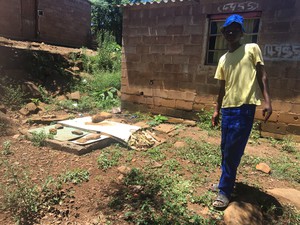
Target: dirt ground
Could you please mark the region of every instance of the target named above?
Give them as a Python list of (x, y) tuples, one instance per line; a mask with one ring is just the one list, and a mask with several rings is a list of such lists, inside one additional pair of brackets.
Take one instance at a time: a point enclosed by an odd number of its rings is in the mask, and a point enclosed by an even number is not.
[[(36, 221), (32, 220), (30, 224), (83, 224), (114, 224), (119, 225), (126, 224), (133, 224), (124, 217), (125, 208), (111, 208), (111, 199), (125, 187), (122, 181), (122, 174), (118, 168), (123, 166), (143, 169), (154, 163), (143, 151), (129, 150), (126, 146), (113, 144), (105, 148), (107, 151), (117, 148), (123, 153), (117, 165), (105, 170), (100, 169), (97, 160), (103, 149), (97, 149), (81, 156), (56, 150), (46, 146), (42, 147), (34, 146), (32, 142), (22, 136), (18, 131), (34, 127), (41, 126), (41, 124), (31, 124), (26, 122), (27, 117), (21, 115), (16, 111), (8, 110), (3, 117), (7, 118), (9, 133), (0, 137), (0, 145), (4, 151), (4, 143), (10, 142), (10, 148), (11, 154), (6, 155), (2, 154), (1, 158), (7, 160), (21, 175), (25, 170), (33, 184), (41, 185), (49, 177), (56, 177), (68, 171), (81, 169), (90, 172), (88, 181), (77, 184), (64, 184), (60, 193), (66, 194), (63, 201), (45, 210)], [(209, 185), (217, 182), (220, 174), (220, 166), (213, 166), (213, 170), (196, 174), (192, 174), (187, 168), (194, 165), (188, 160), (184, 160), (174, 153), (175, 143), (179, 141), (185, 142), (186, 138), (197, 141), (201, 141), (214, 145), (218, 145), (220, 141), (219, 133), (213, 134), (196, 126), (188, 126), (177, 123), (175, 132), (165, 135), (166, 141), (162, 146), (167, 158), (155, 161), (160, 167), (164, 167), (167, 160), (174, 159), (181, 165), (181, 176), (186, 177), (197, 176), (199, 180), (203, 179), (202, 185), (198, 185), (194, 191), (195, 195), (203, 195), (207, 193)], [(246, 164), (239, 168), (237, 181), (240, 185), (235, 200), (253, 201), (251, 195), (253, 187), (258, 187), (262, 194), (268, 189), (279, 188), (292, 188), (300, 191), (300, 184), (287, 178), (277, 178), (269, 174), (263, 173)], [(282, 157), (282, 150), (277, 146), (273, 146), (267, 139), (260, 139), (258, 144), (256, 141), (247, 145), (246, 152), (248, 156), (267, 158)], [(0, 39), (2, 45), (18, 48), (24, 47), (24, 49), (32, 48), (42, 50), (68, 54), (71, 49), (49, 46), (44, 44), (8, 41), (7, 39)], [(206, 218), (210, 216), (209, 210), (211, 205), (207, 205), (188, 203), (189, 209)], [(11, 212), (4, 210), (0, 212), (0, 224), (14, 224), (13, 216)], [(10, 182), (4, 175), (7, 170), (2, 163), (0, 180), (6, 185)], [(138, 121), (128, 120), (128, 115), (124, 113), (124, 121), (131, 124)], [(280, 205), (288, 202), (275, 199)], [(3, 201), (3, 193), (0, 193), (1, 199)], [(58, 115), (62, 112), (51, 112)], [(217, 224), (223, 224), (221, 219)], [(285, 220), (280, 224), (287, 224)], [(299, 159), (295, 159), (298, 164)]]

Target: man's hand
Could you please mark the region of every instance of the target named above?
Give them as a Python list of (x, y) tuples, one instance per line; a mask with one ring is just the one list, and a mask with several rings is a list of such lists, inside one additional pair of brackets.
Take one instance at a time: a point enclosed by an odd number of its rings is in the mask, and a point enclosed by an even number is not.
[(271, 104), (266, 104), (265, 107), (262, 112), (263, 113), (264, 121), (265, 122), (267, 122), (270, 117), (272, 113), (272, 108)]
[(216, 110), (213, 114), (211, 121), (212, 122), (212, 126), (214, 127), (218, 125), (219, 123), (219, 112), (217, 111)]

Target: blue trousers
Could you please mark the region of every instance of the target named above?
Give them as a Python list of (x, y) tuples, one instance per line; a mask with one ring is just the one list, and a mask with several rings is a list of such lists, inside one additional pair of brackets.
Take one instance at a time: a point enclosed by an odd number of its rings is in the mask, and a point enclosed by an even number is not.
[(251, 131), (253, 124), (254, 117), (256, 105), (243, 105), (239, 107), (225, 108), (221, 109), (222, 114), (221, 133), (222, 131), (221, 141), (222, 163), (221, 162), (222, 172), (218, 188), (220, 193), (230, 198), (232, 192), (234, 187), (236, 177), (237, 169), (239, 165)]

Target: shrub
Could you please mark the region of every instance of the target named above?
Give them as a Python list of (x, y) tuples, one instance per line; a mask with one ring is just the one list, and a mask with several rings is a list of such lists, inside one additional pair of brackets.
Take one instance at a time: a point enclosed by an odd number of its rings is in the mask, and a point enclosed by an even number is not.
[(3, 104), (12, 108), (13, 109), (18, 109), (22, 107), (22, 106), (25, 102), (25, 94), (22, 90), (20, 85), (11, 85), (13, 84), (8, 85), (4, 85), (0, 84), (2, 90), (3, 88), (3, 96), (2, 94), (1, 100)]

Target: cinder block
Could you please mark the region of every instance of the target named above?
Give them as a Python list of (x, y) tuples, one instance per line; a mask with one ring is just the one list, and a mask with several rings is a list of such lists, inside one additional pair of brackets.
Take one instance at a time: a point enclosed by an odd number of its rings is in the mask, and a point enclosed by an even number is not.
[(191, 43), (194, 44), (202, 44), (203, 38), (203, 36), (202, 35), (198, 35), (194, 34), (196, 35), (191, 35)]
[(173, 55), (182, 54), (183, 52), (183, 44), (174, 44), (170, 45), (166, 45), (165, 48), (165, 54)]
[(199, 35), (203, 34), (203, 29), (204, 31), (203, 27), (196, 24), (197, 25), (185, 25), (184, 28), (184, 33), (192, 34), (195, 35)]
[(166, 31), (167, 35), (176, 35), (183, 34), (184, 28), (184, 26), (180, 25), (176, 25), (178, 26), (170, 26), (166, 27)]
[(300, 125), (295, 125), (291, 124), (287, 126), (287, 132), (295, 135), (300, 135)]
[(300, 104), (294, 103), (292, 104), (291, 113), (299, 113), (300, 111)]
[(125, 61), (128, 62), (140, 62), (141, 58), (140, 55), (136, 54), (126, 53), (125, 57)]
[(192, 110), (193, 106), (193, 102), (182, 100), (176, 100), (176, 108), (179, 109), (188, 110)]
[(201, 59), (202, 60), (200, 55), (192, 55), (194, 56), (189, 56), (190, 58), (189, 63), (191, 64), (195, 64), (199, 66), (199, 63), (201, 63)]
[(171, 108), (175, 108), (175, 100), (173, 99), (167, 99), (156, 97), (154, 97), (154, 105), (157, 106), (162, 106)]
[(261, 131), (261, 136), (265, 138), (269, 138), (271, 137), (275, 139), (279, 139), (281, 140), (286, 136), (282, 134), (273, 133), (269, 132)]
[(186, 15), (181, 15), (183, 16), (177, 16), (173, 18), (173, 24), (176, 25), (183, 25), (190, 24), (192, 19), (190, 16)]
[(265, 123), (261, 123), (261, 130), (264, 131), (273, 133), (282, 134), (286, 134), (287, 126), (286, 124), (278, 123), (267, 122)]
[(205, 104), (203, 103), (193, 103), (193, 108), (192, 109), (196, 111), (200, 111), (204, 109), (205, 108)]
[(272, 109), (275, 111), (286, 112), (290, 112), (292, 108), (292, 104), (293, 103), (284, 101), (278, 100), (273, 100), (272, 103)]
[(175, 44), (187, 44), (191, 43), (190, 35), (173, 35), (173, 38), (172, 43)]
[(167, 91), (164, 89), (155, 89), (157, 88), (153, 89), (153, 96), (158, 97), (164, 98), (168, 98), (168, 91)]
[(214, 96), (212, 95), (197, 95), (195, 98), (195, 103), (199, 103), (210, 104), (214, 103)]
[(155, 53), (153, 54), (157, 53), (161, 54), (165, 54), (165, 45), (151, 45), (150, 48), (150, 52), (151, 54)]
[(159, 22), (158, 24), (161, 26), (166, 26), (164, 27), (171, 26), (174, 24), (174, 19), (176, 18), (164, 15), (161, 15), (157, 17), (157, 19)]
[(129, 54), (127, 53), (132, 54), (136, 54), (137, 52), (136, 51), (136, 47), (134, 46), (127, 46), (122, 48), (122, 52), (125, 54)]
[(136, 103), (144, 103), (144, 101), (143, 96), (127, 94), (122, 94), (121, 96), (121, 100), (124, 101)]
[(189, 58), (188, 56), (178, 55), (174, 55), (170, 57), (172, 57), (172, 63), (177, 64), (188, 64), (189, 62)]
[(164, 72), (173, 73), (180, 73), (182, 70), (182, 65), (180, 64), (164, 64), (163, 69)]
[(191, 15), (191, 6), (189, 5), (182, 5), (179, 7), (174, 7), (174, 15), (177, 16), (187, 15)]
[[(263, 113), (263, 111), (262, 106), (258, 106), (256, 109), (255, 115), (255, 119), (262, 120), (264, 120)], [(273, 111), (269, 119), (267, 120), (270, 122), (277, 122), (278, 120), (278, 112), (274, 111)]]
[(153, 108), (154, 104), (154, 98), (152, 97), (146, 97), (145, 95), (144, 99), (146, 104), (152, 106)]
[(183, 50), (183, 54), (186, 55), (199, 55), (203, 49), (202, 46), (203, 45), (185, 45)]
[(289, 124), (300, 124), (300, 114), (288, 113), (279, 113), (278, 120), (280, 122), (286, 123)]

